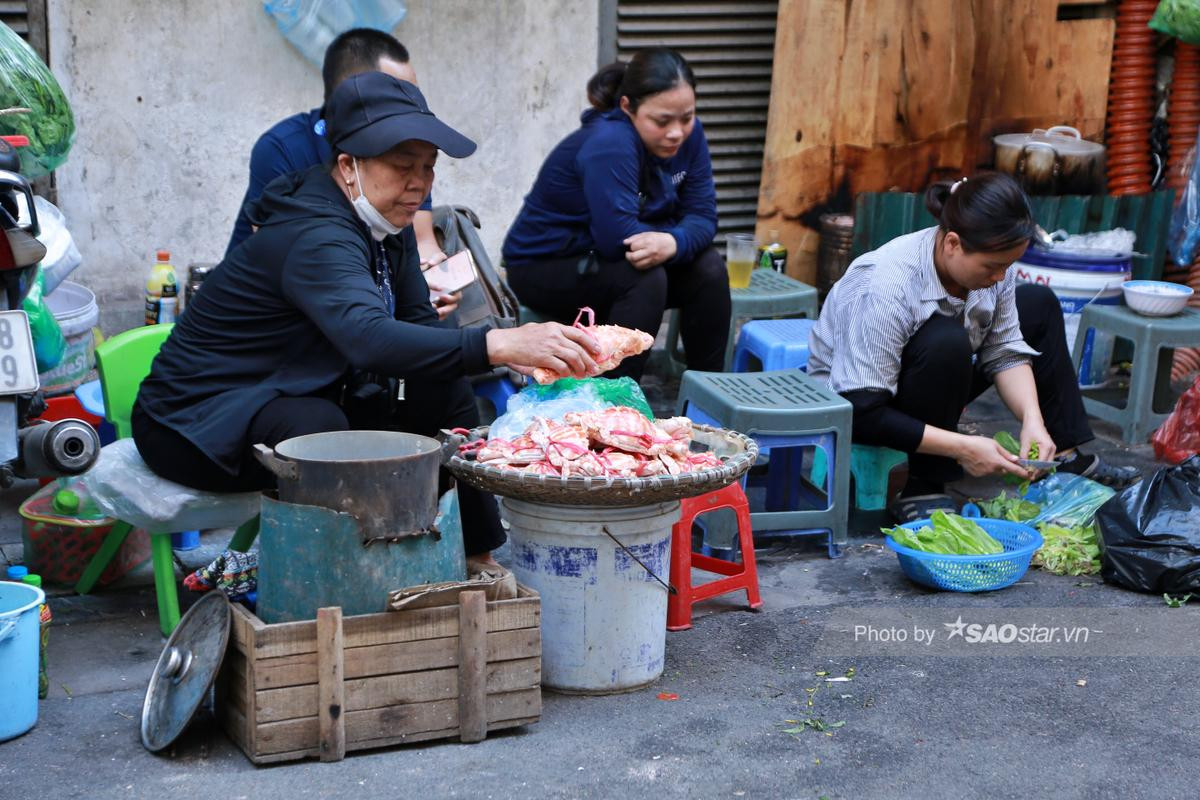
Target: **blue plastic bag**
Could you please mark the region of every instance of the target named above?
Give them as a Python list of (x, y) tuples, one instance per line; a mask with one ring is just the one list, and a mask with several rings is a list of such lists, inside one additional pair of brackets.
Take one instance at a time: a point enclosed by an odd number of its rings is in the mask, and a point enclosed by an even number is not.
[(1039, 515), (1026, 523), (1035, 526), (1048, 523), (1067, 528), (1081, 527), (1090, 524), (1097, 510), (1116, 493), (1113, 489), (1081, 476), (1056, 472), (1031, 486), (1023, 498), (1043, 506)]
[(337, 35), (354, 28), (371, 28), (389, 33), (405, 18), (407, 8), (404, 0), (264, 0), (264, 9), (272, 18), (287, 40), (318, 68), (322, 65), (326, 49)]

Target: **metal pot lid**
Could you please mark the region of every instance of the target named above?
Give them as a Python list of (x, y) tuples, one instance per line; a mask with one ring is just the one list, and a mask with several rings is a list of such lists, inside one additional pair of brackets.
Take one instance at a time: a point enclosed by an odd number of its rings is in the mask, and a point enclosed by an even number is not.
[(203, 595), (184, 615), (168, 640), (151, 676), (142, 708), (141, 731), (142, 744), (151, 752), (161, 751), (173, 743), (183, 732), (208, 695), (222, 662), (228, 642), (231, 616), (229, 602), (223, 592), (215, 590)]
[(994, 136), (993, 141), (998, 146), (1008, 146), (1020, 149), (1031, 143), (1040, 143), (1049, 144), (1061, 156), (1096, 156), (1102, 154), (1105, 149), (1104, 145), (1080, 138), (1077, 130), (1064, 126), (1059, 126), (1048, 130), (1039, 129), (1029, 133), (1013, 133)]

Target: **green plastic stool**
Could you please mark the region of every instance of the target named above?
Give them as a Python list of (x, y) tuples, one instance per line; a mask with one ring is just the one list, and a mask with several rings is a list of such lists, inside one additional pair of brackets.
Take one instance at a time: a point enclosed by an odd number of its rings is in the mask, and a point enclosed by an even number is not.
[[(732, 308), (723, 370), (730, 371), (738, 332), (743, 323), (752, 319), (790, 318), (801, 317), (816, 319), (818, 315), (818, 293), (816, 288), (770, 269), (758, 268), (752, 271), (750, 287), (730, 290)], [(686, 358), (679, 345), (679, 314), (677, 310), (671, 316), (666, 339), (666, 350), (677, 374), (685, 368)]]
[[(114, 426), (118, 439), (132, 438), (131, 415), (140, 384), (149, 373), (154, 358), (173, 328), (173, 323), (132, 329), (112, 337), (96, 348), (96, 359), (105, 406), (106, 419)], [(169, 530), (149, 530), (160, 628), (168, 636), (179, 622), (180, 614), (170, 534), (178, 531), (173, 527)], [(74, 589), (79, 594), (90, 593), (101, 575), (134, 527), (129, 521), (121, 520), (115, 524), (83, 572)], [(258, 516), (247, 521), (239, 519), (232, 524), (240, 524), (230, 544), (232, 550), (246, 551), (257, 536), (259, 524)]]
[[(855, 492), (855, 507), (861, 510), (883, 510), (886, 506), (888, 497), (887, 492), (890, 473), (893, 468), (907, 462), (907, 454), (889, 448), (856, 444), (852, 444), (850, 470), (854, 478)], [(810, 480), (818, 485), (824, 481), (826, 465), (822, 450), (817, 450), (814, 456)]]
[(1083, 355), (1087, 331), (1096, 329), (1130, 341), (1135, 345), (1129, 392), (1123, 398), (1118, 390), (1103, 389), (1083, 391), (1084, 406), (1088, 414), (1119, 425), (1126, 443), (1145, 443), (1150, 435), (1168, 416), (1175, 401), (1170, 388), (1170, 374), (1174, 347), (1200, 346), (1200, 312), (1190, 307), (1172, 317), (1149, 317), (1140, 315), (1126, 307), (1090, 304), (1083, 309), (1073, 349), (1073, 359), (1077, 371)]
[[(743, 433), (755, 439), (762, 455), (769, 457), (766, 511), (751, 512), (753, 532), (773, 537), (827, 534), (829, 555), (836, 558), (847, 539), (852, 405), (825, 384), (796, 369), (755, 373), (717, 373), (686, 371), (681, 380), (677, 414), (686, 414), (697, 422), (714, 424)], [(819, 484), (806, 480), (800, 468), (804, 447), (823, 453), (833, 472)]]

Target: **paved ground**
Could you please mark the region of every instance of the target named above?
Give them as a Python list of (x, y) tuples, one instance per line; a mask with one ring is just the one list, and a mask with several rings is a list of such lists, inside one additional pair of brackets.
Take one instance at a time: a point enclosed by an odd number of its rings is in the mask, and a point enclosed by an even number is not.
[[(858, 516), (846, 556), (831, 562), (814, 542), (764, 549), (759, 562), (765, 609), (746, 613), (735, 596), (701, 605), (692, 630), (668, 635), (666, 673), (653, 687), (617, 697), (574, 697), (547, 693), (541, 722), (475, 745), (441, 743), (356, 754), (337, 764), (302, 763), (255, 769), (219, 731), (202, 721), (166, 755), (149, 755), (138, 742), (138, 721), (144, 685), (162, 643), (156, 627), (152, 589), (136, 583), (91, 597), (56, 596), (50, 655), (52, 693), (33, 732), (0, 746), (0, 796), (69, 798), (320, 797), (620, 798), (643, 797), (880, 798), (919, 797), (1193, 798), (1200, 757), (1197, 608), (1168, 609), (1160, 599), (1111, 588), (1094, 579), (1055, 577), (1033, 569), (1021, 583), (997, 594), (971, 595), (924, 592), (902, 577), (893, 555), (879, 547), (878, 519)], [(1057, 631), (1055, 644), (994, 644), (947, 638), (957, 622)], [(8, 558), (19, 557), (14, 508), (29, 486), (4, 494), (0, 547)], [(990, 398), (972, 406), (969, 424), (989, 433), (1004, 416)], [(1097, 446), (1110, 455), (1148, 466), (1148, 447), (1129, 451), (1104, 439)], [(976, 482), (958, 487), (967, 495), (995, 494), (996, 483)], [(659, 700), (660, 691), (678, 694), (678, 700)], [(932, 643), (913, 641), (931, 631)]]

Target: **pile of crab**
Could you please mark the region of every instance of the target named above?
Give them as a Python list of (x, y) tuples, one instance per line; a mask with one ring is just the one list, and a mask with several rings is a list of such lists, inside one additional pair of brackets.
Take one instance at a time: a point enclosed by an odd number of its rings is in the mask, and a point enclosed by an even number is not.
[(619, 406), (596, 411), (567, 412), (560, 421), (536, 416), (523, 434), (510, 440), (495, 438), (464, 443), (459, 449), (461, 455), (472, 457), (479, 463), (517, 472), (568, 477), (606, 476), (627, 478), (682, 474), (722, 466), (721, 459), (709, 452), (692, 452), (692, 422), (685, 416), (652, 421), (634, 408)]

